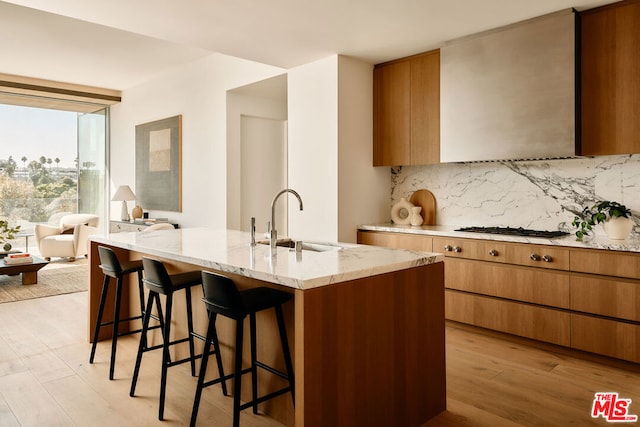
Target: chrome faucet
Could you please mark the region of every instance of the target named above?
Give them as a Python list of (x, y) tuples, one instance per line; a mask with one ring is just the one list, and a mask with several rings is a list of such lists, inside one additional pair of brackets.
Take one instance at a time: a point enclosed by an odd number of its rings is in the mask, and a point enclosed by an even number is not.
[(270, 237), (270, 246), (273, 251), (276, 247), (277, 239), (277, 232), (275, 222), (275, 205), (279, 197), (283, 194), (289, 192), (296, 196), (299, 202), (299, 207), (301, 212), (303, 209), (303, 203), (301, 198), (299, 194), (295, 190), (289, 189), (285, 189), (277, 193), (272, 202), (271, 209)]

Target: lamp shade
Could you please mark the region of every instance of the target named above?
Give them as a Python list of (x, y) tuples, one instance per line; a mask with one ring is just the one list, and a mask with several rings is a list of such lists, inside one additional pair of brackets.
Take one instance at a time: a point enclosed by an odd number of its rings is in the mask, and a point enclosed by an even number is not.
[(128, 185), (123, 185), (118, 188), (116, 192), (112, 198), (112, 201), (122, 201), (135, 200), (136, 196)]

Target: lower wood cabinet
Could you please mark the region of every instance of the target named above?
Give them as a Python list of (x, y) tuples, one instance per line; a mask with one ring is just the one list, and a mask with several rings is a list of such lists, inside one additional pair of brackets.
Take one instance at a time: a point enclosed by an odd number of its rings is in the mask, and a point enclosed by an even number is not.
[(571, 309), (575, 311), (631, 321), (640, 322), (640, 283), (636, 280), (581, 274), (571, 274)]
[(570, 278), (567, 272), (553, 272), (516, 266), (459, 259), (446, 259), (445, 266), (445, 285), (447, 289), (464, 291), (484, 295), (531, 303), (558, 308), (570, 308)]
[(566, 311), (561, 311), (534, 305), (522, 304), (518, 302), (466, 293), (445, 290), (445, 317), (448, 319), (481, 327), (560, 345), (570, 347), (570, 313)]
[(419, 251), (432, 252), (433, 250), (432, 237), (414, 234), (367, 231), (369, 232), (358, 232), (357, 241), (360, 244), (365, 244), (370, 245), (412, 250)]
[(612, 319), (608, 319), (579, 314), (571, 314), (571, 347), (577, 349), (639, 363), (640, 361), (640, 324), (622, 322)]
[(445, 253), (445, 299), (447, 319), (625, 360), (640, 363), (640, 254), (627, 252), (515, 243), (489, 240), (447, 237), (387, 232), (358, 231), (358, 243)]

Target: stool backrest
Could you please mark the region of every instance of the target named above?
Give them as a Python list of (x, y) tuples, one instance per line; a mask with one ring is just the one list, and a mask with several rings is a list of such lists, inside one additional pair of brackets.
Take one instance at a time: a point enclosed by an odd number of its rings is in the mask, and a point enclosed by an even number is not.
[(159, 261), (150, 258), (142, 257), (142, 261), (144, 273), (143, 281), (148, 288), (153, 291), (162, 294), (168, 294), (172, 292), (172, 281), (163, 263)]
[(100, 267), (103, 271), (103, 273), (113, 277), (116, 277), (122, 274), (122, 269), (119, 261), (117, 257), (113, 251), (109, 248), (103, 246), (99, 246), (98, 249), (100, 261)]
[(222, 315), (236, 319), (240, 319), (246, 317), (246, 313), (242, 298), (240, 293), (232, 279), (224, 276), (206, 271), (202, 271), (202, 282), (204, 297), (204, 301), (208, 310)]

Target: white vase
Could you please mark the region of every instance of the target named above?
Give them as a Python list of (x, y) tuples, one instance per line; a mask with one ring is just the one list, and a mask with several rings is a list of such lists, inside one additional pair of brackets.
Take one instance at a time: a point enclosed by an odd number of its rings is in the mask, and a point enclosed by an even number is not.
[(612, 217), (603, 223), (603, 228), (609, 238), (613, 240), (622, 240), (627, 239), (632, 230), (634, 223), (631, 218), (621, 217)]
[(421, 215), (420, 214), (422, 207), (418, 206), (414, 206), (411, 210), (410, 223), (413, 226), (418, 226), (422, 225), (423, 221), (423, 219)]
[(401, 198), (401, 200), (395, 204), (393, 206), (391, 210), (391, 218), (394, 224), (399, 225), (409, 225), (411, 217), (411, 209), (415, 206), (405, 198)]

